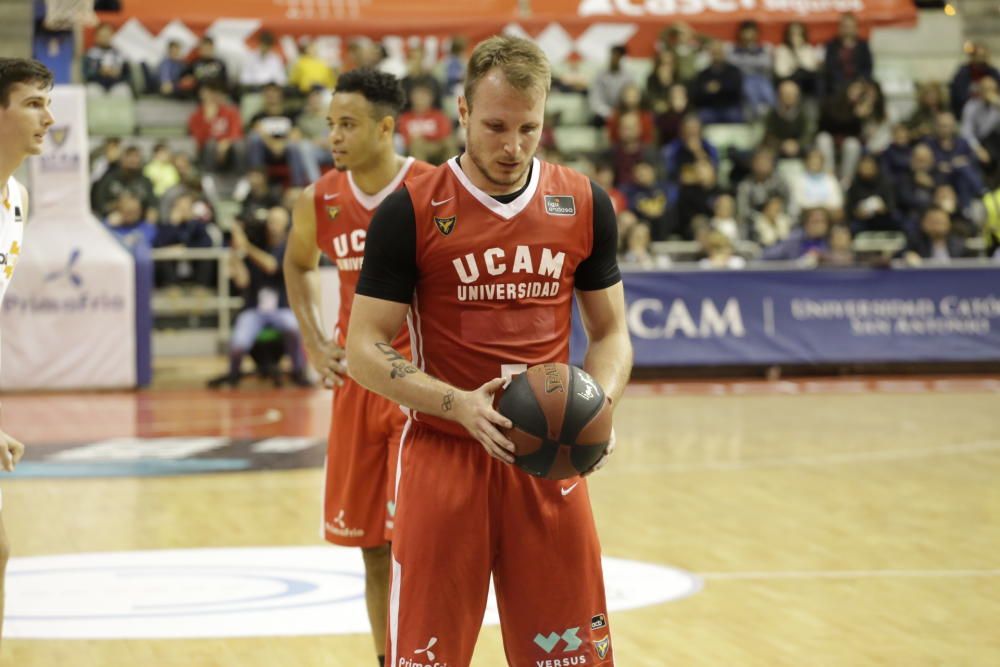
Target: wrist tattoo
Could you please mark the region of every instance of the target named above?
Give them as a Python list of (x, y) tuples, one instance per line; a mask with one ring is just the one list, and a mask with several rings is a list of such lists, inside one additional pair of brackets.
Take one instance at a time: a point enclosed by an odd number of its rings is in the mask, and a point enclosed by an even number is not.
[(442, 401), (442, 411), (446, 412), (451, 411), (453, 407), (454, 395), (454, 390), (448, 390), (444, 395)]

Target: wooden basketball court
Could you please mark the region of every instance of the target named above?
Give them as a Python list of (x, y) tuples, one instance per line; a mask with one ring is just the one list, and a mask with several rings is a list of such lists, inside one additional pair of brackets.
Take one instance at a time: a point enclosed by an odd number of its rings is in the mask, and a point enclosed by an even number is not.
[[(669, 566), (698, 576), (703, 587), (682, 599), (612, 614), (613, 644), (620, 667), (703, 666), (740, 667), (1000, 665), (1000, 378), (983, 378), (633, 384), (616, 415), (619, 451), (609, 467), (592, 478), (590, 489), (606, 556)], [(191, 474), (4, 478), (3, 517), (17, 558), (52, 554), (216, 547), (317, 545), (322, 469), (314, 462), (302, 467)], [(79, 444), (115, 437), (227, 436), (238, 439), (325, 435), (330, 410), (327, 391), (250, 389), (228, 392), (174, 389), (118, 394), (8, 396), (3, 402), (5, 428), (31, 443), (41, 443), (35, 471), (62, 450), (43, 443)], [(18, 639), (13, 634), (17, 619), (10, 619), (0, 662), (19, 667), (373, 666), (370, 639), (363, 634), (182, 639)], [(482, 631), (474, 666), (505, 665), (497, 627)], [(8, 596), (8, 616), (19, 606)]]

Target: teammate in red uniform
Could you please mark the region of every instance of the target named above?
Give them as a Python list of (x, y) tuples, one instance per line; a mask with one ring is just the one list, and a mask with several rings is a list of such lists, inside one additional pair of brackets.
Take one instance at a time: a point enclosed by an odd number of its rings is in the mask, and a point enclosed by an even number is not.
[[(53, 81), (52, 73), (38, 61), (18, 58), (0, 58), (0, 304), (12, 278), (20, 254), (23, 234), (28, 218), (28, 192), (12, 175), (28, 155), (41, 155), (45, 133), (55, 121), (49, 109), (50, 99), (49, 94)], [(4, 471), (12, 471), (23, 455), (24, 445), (0, 429), (0, 465)], [(2, 631), (5, 572), (10, 548), (3, 524), (0, 519), (0, 636)]]
[[(405, 101), (402, 87), (394, 76), (362, 68), (341, 75), (329, 108), (330, 140), (336, 170), (327, 173), (303, 192), (293, 211), (293, 227), (283, 263), (290, 303), (297, 317), (309, 359), (329, 386), (335, 386), (332, 422), (328, 440), (324, 510), (324, 537), (333, 544), (362, 547), (366, 571), (366, 598), (379, 662), (383, 662), (388, 593), (389, 543), (392, 525), (395, 460), (405, 416), (398, 405), (361, 387), (346, 376), (343, 347), (355, 289), (362, 263), (367, 231), (374, 209), (408, 177), (430, 170), (431, 166), (396, 154), (393, 148), (394, 123)], [(340, 308), (333, 338), (328, 338), (322, 319), (318, 269), (320, 252), (324, 253), (338, 266), (340, 282)], [(391, 337), (403, 354), (409, 355), (409, 337), (399, 326)]]
[[(413, 410), (402, 441), (394, 537), (387, 656), (392, 667), (468, 667), (485, 608), (491, 572), (494, 577), (508, 663), (518, 666), (614, 665), (598, 544), (585, 481), (577, 478), (559, 482), (533, 478), (510, 464), (512, 444), (498, 429), (511, 424), (491, 406), (493, 395), (508, 376), (536, 363), (568, 360), (572, 294), (576, 294), (590, 342), (584, 365), (615, 402), (624, 389), (631, 368), (631, 349), (625, 321), (623, 290), (616, 262), (616, 223), (609, 196), (577, 171), (533, 159), (540, 135), (551, 70), (542, 51), (528, 40), (495, 36), (480, 44), (471, 56), (459, 117), (467, 132), (467, 152), (425, 175), (407, 181), (404, 189), (388, 197), (372, 220), (346, 348), (352, 376), (363, 385)], [(410, 364), (390, 343), (403, 320), (409, 320), (414, 359)]]

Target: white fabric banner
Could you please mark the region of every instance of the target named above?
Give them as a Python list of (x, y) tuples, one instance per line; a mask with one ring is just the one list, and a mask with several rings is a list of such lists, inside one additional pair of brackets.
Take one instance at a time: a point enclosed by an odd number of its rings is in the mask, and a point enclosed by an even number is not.
[(83, 213), (89, 213), (89, 168), (85, 89), (81, 86), (55, 86), (51, 93), (51, 109), (55, 120), (46, 137), (43, 155), (29, 159), (31, 199), (31, 220), (36, 221), (54, 219), (65, 221)]
[(47, 138), (43, 156), (32, 158), (29, 223), (26, 227), (22, 253), (0, 315), (2, 334), (0, 390), (134, 387), (136, 383), (136, 336), (135, 271), (133, 258), (90, 213), (88, 200), (87, 153), (88, 145), (83, 88), (62, 85), (52, 91), (52, 107), (56, 122)]

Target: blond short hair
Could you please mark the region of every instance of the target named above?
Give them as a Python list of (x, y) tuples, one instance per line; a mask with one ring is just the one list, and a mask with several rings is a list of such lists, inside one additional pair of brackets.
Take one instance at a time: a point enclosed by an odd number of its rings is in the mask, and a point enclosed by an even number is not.
[(549, 62), (543, 51), (532, 41), (518, 37), (504, 36), (493, 36), (479, 43), (474, 50), (469, 60), (465, 85), (465, 98), (470, 109), (474, 92), (480, 81), (494, 68), (500, 68), (508, 83), (518, 91), (525, 92), (534, 88), (547, 95), (551, 85), (551, 70)]

